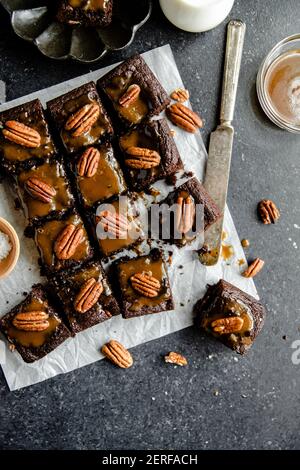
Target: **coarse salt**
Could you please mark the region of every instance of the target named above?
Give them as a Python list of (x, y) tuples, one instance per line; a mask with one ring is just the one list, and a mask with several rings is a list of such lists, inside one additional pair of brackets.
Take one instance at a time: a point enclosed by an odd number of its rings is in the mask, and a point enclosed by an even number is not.
[(9, 254), (12, 248), (12, 247), (9, 236), (1, 231), (0, 232), (0, 261), (4, 260)]

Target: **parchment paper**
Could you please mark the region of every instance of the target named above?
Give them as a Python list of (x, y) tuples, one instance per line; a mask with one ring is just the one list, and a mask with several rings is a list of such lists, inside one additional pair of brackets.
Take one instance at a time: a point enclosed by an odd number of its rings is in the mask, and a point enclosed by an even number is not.
[[(65, 373), (101, 359), (100, 347), (111, 338), (117, 339), (129, 348), (163, 336), (192, 325), (193, 321), (192, 309), (194, 304), (204, 293), (208, 283), (216, 283), (221, 277), (256, 297), (257, 293), (253, 281), (242, 277), (239, 271), (246, 266), (240, 266), (238, 261), (245, 258), (230, 212), (226, 209), (224, 228), (229, 237), (223, 242), (234, 247), (234, 255), (230, 261), (221, 260), (216, 267), (204, 268), (189, 249), (175, 249), (172, 265), (169, 269), (170, 280), (176, 303), (176, 310), (133, 319), (125, 320), (120, 316), (89, 329), (68, 340), (58, 348), (44, 358), (32, 364), (25, 364), (17, 352), (11, 352), (2, 337), (0, 341), (0, 360), (9, 388), (14, 390), (40, 382), (61, 373)], [(11, 275), (0, 283), (0, 315), (5, 314), (23, 298), (23, 291), (29, 291), (33, 283), (46, 281), (39, 274), (37, 251), (32, 241), (25, 238), (23, 234), (25, 221), (21, 213), (14, 209), (14, 198), (5, 184), (0, 186), (0, 215), (5, 218), (15, 227), (20, 238), (21, 252), (17, 266)], [(170, 48), (167, 45), (142, 54), (144, 58), (168, 92), (172, 92), (176, 88), (183, 85)], [(176, 131), (175, 139), (187, 171), (192, 170), (201, 181), (202, 179), (207, 155), (200, 134), (196, 135), (189, 134), (174, 127)], [(91, 80), (96, 80), (114, 66), (110, 66), (93, 72), (2, 105), (0, 111), (38, 97), (43, 103)], [(167, 189), (164, 185), (158, 184), (162, 198)], [(185, 269), (177, 269), (182, 264)]]

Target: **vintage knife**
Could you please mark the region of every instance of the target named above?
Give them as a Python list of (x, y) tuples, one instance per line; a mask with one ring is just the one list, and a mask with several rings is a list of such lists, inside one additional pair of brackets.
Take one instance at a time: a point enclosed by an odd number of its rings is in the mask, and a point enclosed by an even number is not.
[(215, 265), (218, 261), (221, 252), (222, 234), (224, 214), (226, 203), (232, 150), (234, 134), (234, 129), (231, 124), (234, 116), (234, 112), (242, 55), (246, 26), (241, 20), (231, 20), (228, 25), (227, 39), (224, 72), (220, 119), (220, 124), (210, 137), (209, 153), (204, 184), (205, 188), (215, 201), (222, 213), (222, 217), (205, 233), (203, 247), (199, 254), (200, 261), (207, 266)]

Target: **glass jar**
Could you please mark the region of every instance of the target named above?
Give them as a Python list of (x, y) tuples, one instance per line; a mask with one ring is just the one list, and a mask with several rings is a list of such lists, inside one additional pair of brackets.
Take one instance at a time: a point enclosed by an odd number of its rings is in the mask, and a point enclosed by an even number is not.
[(279, 42), (268, 54), (261, 65), (258, 73), (256, 82), (258, 98), (263, 110), (273, 123), (281, 128), (294, 133), (300, 133), (300, 34), (296, 34), (288, 37)]
[(167, 19), (177, 27), (188, 32), (203, 32), (212, 29), (220, 24), (227, 16), (230, 12), (234, 4), (234, 0), (160, 0), (160, 6)]

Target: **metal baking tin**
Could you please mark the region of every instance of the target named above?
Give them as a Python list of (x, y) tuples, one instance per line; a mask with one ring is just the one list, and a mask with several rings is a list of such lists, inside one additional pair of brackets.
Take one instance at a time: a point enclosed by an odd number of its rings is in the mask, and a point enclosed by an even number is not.
[(131, 44), (138, 29), (149, 19), (152, 9), (152, 0), (114, 0), (113, 22), (107, 28), (98, 28), (72, 27), (55, 21), (53, 12), (51, 12), (46, 0), (0, 0), (0, 4), (8, 11), (11, 17), (11, 23), (15, 33), (23, 39), (34, 43), (41, 52), (49, 58), (61, 60), (71, 58), (83, 63), (92, 63), (98, 61), (110, 51), (123, 50)]

